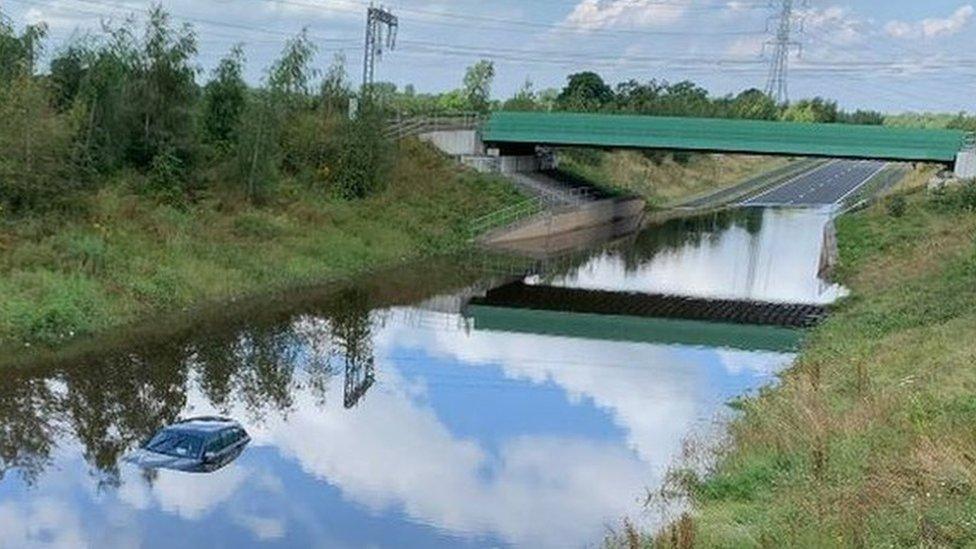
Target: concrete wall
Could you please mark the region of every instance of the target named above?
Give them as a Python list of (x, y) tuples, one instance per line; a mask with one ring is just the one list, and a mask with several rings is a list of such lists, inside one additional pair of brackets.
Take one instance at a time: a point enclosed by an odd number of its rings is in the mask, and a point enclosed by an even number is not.
[(976, 178), (976, 150), (968, 150), (959, 153), (956, 160), (955, 169), (955, 177), (962, 179), (971, 179)]
[(480, 139), (476, 130), (440, 130), (420, 134), (418, 137), (422, 140), (430, 143), (443, 152), (451, 156), (479, 155), (484, 153), (484, 147)]
[(459, 158), (463, 164), (476, 170), (483, 173), (499, 173), (505, 175), (536, 172), (540, 169), (540, 159), (535, 156), (495, 156), (473, 155), (463, 155)]
[(539, 171), (540, 167), (540, 161), (538, 157), (534, 156), (507, 156), (499, 157), (499, 165), (500, 173), (505, 174), (526, 173)]
[(491, 245), (543, 238), (599, 226), (642, 215), (647, 203), (641, 198), (620, 199), (614, 198), (587, 203), (581, 206), (571, 206), (558, 209), (550, 213), (545, 213), (512, 227), (499, 229), (484, 236), (480, 242)]

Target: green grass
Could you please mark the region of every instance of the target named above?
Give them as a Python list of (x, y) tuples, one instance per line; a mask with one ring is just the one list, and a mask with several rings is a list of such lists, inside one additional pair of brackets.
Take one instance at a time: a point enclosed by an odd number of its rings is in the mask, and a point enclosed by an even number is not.
[(653, 208), (665, 207), (730, 187), (760, 173), (786, 165), (788, 159), (773, 157), (759, 157), (743, 155), (720, 155), (685, 153), (673, 154), (631, 151), (604, 151), (588, 149), (567, 149), (559, 153), (560, 169), (572, 175), (613, 191), (635, 194), (647, 200), (649, 206)]
[(0, 221), (0, 353), (6, 356), (59, 347), (72, 340), (112, 330), (165, 312), (178, 311), (207, 303), (342, 278), (370, 269), (466, 246), (470, 220), (513, 203), (521, 198), (505, 181), (460, 171), (427, 147), (414, 141), (402, 145), (388, 190), (362, 201), (341, 201), (299, 185), (285, 183), (279, 195), (288, 197), (260, 207), (226, 196), (204, 199), (188, 208), (176, 208), (131, 192), (125, 181), (112, 183), (78, 208), (85, 213)]
[[(692, 501), (693, 541), (700, 547), (976, 547), (976, 302), (976, 186), (935, 195), (920, 190), (905, 196), (905, 209), (894, 214), (882, 203), (838, 221), (841, 264), (838, 277), (853, 291), (827, 322), (816, 330), (793, 368), (785, 374), (781, 384), (741, 403), (741, 415), (729, 426), (730, 440), (715, 451), (713, 465), (704, 471), (678, 468), (672, 480)], [(677, 538), (666, 531), (655, 537), (641, 538), (638, 545), (671, 547)]]

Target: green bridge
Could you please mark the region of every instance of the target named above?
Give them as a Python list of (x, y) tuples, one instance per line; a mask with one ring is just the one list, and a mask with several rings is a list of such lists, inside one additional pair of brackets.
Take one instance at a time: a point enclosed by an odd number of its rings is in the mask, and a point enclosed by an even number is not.
[(482, 128), (482, 139), (486, 144), (499, 148), (506, 154), (538, 145), (653, 149), (853, 158), (954, 163), (958, 155), (967, 145), (967, 135), (965, 131), (903, 128), (838, 124), (819, 124), (763, 121), (595, 114), (497, 112), (492, 114)]

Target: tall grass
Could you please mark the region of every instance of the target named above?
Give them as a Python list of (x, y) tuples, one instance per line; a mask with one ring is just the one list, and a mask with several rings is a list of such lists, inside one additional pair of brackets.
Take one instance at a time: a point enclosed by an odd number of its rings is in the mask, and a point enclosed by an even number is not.
[[(779, 386), (743, 403), (741, 416), (731, 424), (729, 441), (716, 450), (712, 466), (706, 470), (680, 469), (672, 478), (692, 502), (691, 519), (697, 547), (964, 547), (976, 545), (976, 312), (976, 217), (971, 200), (976, 184), (932, 194), (920, 190), (904, 197), (903, 210), (894, 215), (882, 204), (838, 222), (842, 268), (838, 274), (853, 294), (813, 336), (805, 350)], [(667, 531), (656, 537), (641, 537), (638, 545), (673, 547)]]
[(506, 181), (460, 171), (427, 146), (413, 140), (400, 145), (384, 191), (364, 199), (348, 200), (286, 179), (275, 202), (258, 207), (244, 197), (224, 196), (176, 206), (138, 192), (137, 174), (116, 179), (85, 201), (81, 213), (71, 216), (53, 214), (0, 223), (0, 352), (58, 345), (77, 337), (101, 332), (159, 312), (177, 310), (208, 302), (306, 283), (325, 281), (420, 255), (438, 253), (466, 245), (468, 221), (519, 199)]

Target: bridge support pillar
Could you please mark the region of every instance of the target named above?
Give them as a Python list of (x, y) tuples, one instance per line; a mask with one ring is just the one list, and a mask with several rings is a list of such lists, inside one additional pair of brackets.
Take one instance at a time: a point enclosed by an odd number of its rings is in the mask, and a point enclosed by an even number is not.
[(976, 149), (966, 150), (959, 153), (956, 158), (954, 176), (960, 179), (976, 179)]

